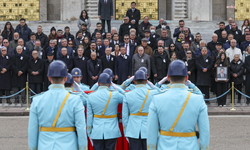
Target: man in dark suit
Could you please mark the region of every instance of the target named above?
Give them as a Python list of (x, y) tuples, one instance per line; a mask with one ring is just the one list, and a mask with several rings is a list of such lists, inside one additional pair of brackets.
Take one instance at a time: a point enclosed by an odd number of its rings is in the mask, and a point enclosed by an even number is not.
[(114, 50), (115, 45), (120, 44), (119, 39), (119, 35), (116, 33), (114, 33), (112, 41), (110, 44), (110, 47), (112, 47), (113, 52)]
[(103, 45), (102, 46), (99, 50), (99, 52), (100, 56), (98, 57), (100, 57), (106, 54), (105, 53), (106, 48), (111, 48), (112, 51), (112, 47), (110, 47), (110, 43), (108, 39), (104, 39)]
[(127, 14), (126, 12), (126, 16), (128, 16), (130, 21), (130, 23), (134, 25), (137, 30), (138, 28), (138, 24), (141, 16), (140, 12), (141, 11), (135, 8), (136, 7), (136, 3), (135, 2), (131, 2), (131, 9), (128, 9)]
[(99, 57), (99, 49), (98, 51), (97, 46), (95, 42), (93, 41), (91, 41), (90, 48), (90, 49), (85, 52), (84, 53), (85, 57), (88, 57), (86, 58), (91, 59), (91, 53), (94, 52), (98, 55), (96, 56)]
[(151, 25), (152, 27), (152, 25), (149, 21), (149, 17), (147, 16), (145, 16), (143, 22), (140, 23), (138, 27), (138, 32), (140, 37), (142, 38), (146, 35), (144, 35), (144, 30), (148, 29), (149, 31)]
[(100, 57), (102, 64), (102, 70), (103, 70), (107, 68), (110, 68), (114, 73), (115, 61), (115, 56), (112, 56), (111, 53), (111, 48), (107, 47), (105, 51), (105, 55), (104, 55)]
[(222, 38), (222, 31), (225, 31), (225, 22), (220, 22), (219, 25), (219, 29), (213, 32), (218, 35), (218, 39), (221, 40)]
[(120, 49), (121, 55), (116, 57), (115, 66), (115, 79), (117, 80), (117, 84), (121, 84), (132, 75), (132, 66), (131, 59), (133, 55), (132, 56), (128, 56), (126, 53), (126, 51), (125, 47), (121, 47)]
[(88, 84), (87, 65), (88, 58), (84, 56), (83, 55), (83, 50), (84, 52), (83, 48), (79, 47), (77, 51), (78, 55), (79, 56), (75, 56), (73, 59), (74, 68), (79, 68), (81, 70), (82, 74), (82, 78), (81, 83)]
[(63, 47), (61, 50), (62, 55), (57, 59), (60, 60), (61, 60), (66, 64), (68, 72), (70, 73), (73, 68), (73, 57), (67, 54), (67, 48)]
[(131, 57), (135, 54), (134, 53), (136, 46), (130, 43), (129, 40), (130, 40), (128, 35), (125, 35), (123, 39), (124, 39), (124, 43), (120, 44), (122, 45), (119, 45), (125, 47), (126, 51), (126, 54)]
[(42, 32), (43, 30), (41, 25), (40, 24), (37, 28), (36, 39), (39, 39), (41, 42), (41, 47), (45, 50), (48, 46), (49, 41), (47, 35), (46, 35)]
[[(38, 57), (38, 52), (35, 50), (32, 51), (32, 55), (33, 59), (32, 57), (28, 62), (28, 66), (27, 71), (29, 75), (29, 84), (31, 89), (37, 94), (41, 93), (42, 91), (43, 76), (44, 68), (44, 61)], [(34, 95), (33, 93), (32, 95)]]
[[(28, 58), (29, 60), (28, 56), (27, 56), (23, 54), (22, 53), (23, 50), (21, 46), (17, 46), (16, 51), (18, 52), (12, 58), (12, 85), (14, 93), (16, 93), (20, 90), (24, 88), (26, 86), (27, 78)], [(25, 103), (25, 92), (24, 90), (21, 94), (21, 97), (22, 103)], [(19, 97), (17, 94), (15, 97), (15, 103), (19, 103)]]
[(113, 17), (113, 1), (111, 0), (99, 0), (98, 7), (98, 12), (99, 20), (100, 18), (102, 22), (102, 26), (105, 32), (105, 19), (107, 22), (108, 28), (108, 32), (111, 32), (111, 27), (110, 22)]
[[(8, 39), (4, 39), (3, 42), (3, 46), (7, 48), (7, 53), (9, 56), (10, 57), (14, 56), (15, 54), (14, 55), (14, 50), (13, 49), (9, 47), (9, 43)], [(0, 54), (1, 54), (1, 53), (0, 52)]]
[(228, 34), (233, 34), (234, 35), (234, 39), (238, 42), (239, 38), (242, 34), (241, 30), (237, 29), (237, 25), (234, 21), (232, 24), (231, 22), (231, 29), (226, 31), (228, 31)]
[(150, 36), (151, 35), (149, 30), (145, 30), (144, 32), (145, 38), (149, 39), (148, 40), (147, 43), (148, 47), (149, 45), (153, 50), (157, 48), (157, 45), (155, 39)]
[[(185, 26), (184, 20), (179, 20), (179, 26), (177, 29), (176, 27), (173, 35), (173, 37), (176, 37), (176, 41), (177, 41), (180, 33), (184, 33), (183, 29), (184, 31), (184, 24)], [(191, 33), (191, 32), (189, 28), (188, 28), (190, 35)]]
[(102, 64), (100, 59), (97, 59), (97, 56), (95, 52), (92, 52), (91, 55), (91, 59), (87, 61), (87, 68), (89, 80), (89, 86), (91, 87), (97, 82), (98, 78), (102, 71)]
[(48, 68), (50, 64), (50, 63), (54, 61), (54, 54), (52, 52), (48, 52), (47, 55), (47, 59), (43, 61), (45, 61), (44, 66), (44, 76), (43, 74), (44, 80), (44, 86), (43, 90), (46, 91), (48, 90), (48, 86), (52, 83), (48, 80), (47, 73), (48, 75)]

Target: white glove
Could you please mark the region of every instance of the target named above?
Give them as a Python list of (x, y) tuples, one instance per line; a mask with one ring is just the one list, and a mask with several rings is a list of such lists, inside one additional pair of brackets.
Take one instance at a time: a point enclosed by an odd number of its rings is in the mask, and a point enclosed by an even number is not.
[(89, 138), (90, 142), (92, 146), (94, 146), (93, 141), (89, 136)]
[(155, 88), (155, 85), (151, 82), (148, 80), (147, 81), (148, 85), (152, 88)]
[(111, 85), (115, 88), (113, 89), (118, 89), (118, 86), (116, 85), (112, 82), (111, 81)]
[(134, 79), (134, 76), (133, 76), (129, 78), (129, 80), (131, 83)]
[(74, 89), (78, 92), (82, 92), (82, 90), (80, 86), (77, 82), (74, 81), (73, 86)]
[(159, 85), (163, 84), (166, 80), (167, 82), (167, 77), (165, 77), (160, 81), (158, 83)]
[(192, 82), (189, 80), (188, 79), (185, 83), (186, 86), (189, 86)]

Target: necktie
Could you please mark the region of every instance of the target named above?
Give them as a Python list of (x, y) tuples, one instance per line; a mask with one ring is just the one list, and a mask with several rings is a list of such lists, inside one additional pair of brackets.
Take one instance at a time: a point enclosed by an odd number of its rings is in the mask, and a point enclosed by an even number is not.
[(127, 51), (127, 46), (128, 46), (126, 43), (126, 49)]
[(109, 63), (109, 56), (107, 56), (107, 60)]
[(133, 44), (135, 44), (135, 42), (136, 41), (132, 40)]
[(105, 6), (107, 4), (107, 0), (105, 0)]
[(124, 59), (124, 55), (122, 55), (123, 57)]

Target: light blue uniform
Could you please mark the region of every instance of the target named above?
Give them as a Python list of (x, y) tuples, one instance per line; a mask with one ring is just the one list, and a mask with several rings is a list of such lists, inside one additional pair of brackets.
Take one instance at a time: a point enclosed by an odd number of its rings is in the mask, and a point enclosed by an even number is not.
[[(114, 89), (114, 88), (111, 84), (108, 88), (108, 90), (115, 91), (113, 90), (117, 90), (119, 93), (124, 94), (125, 94), (125, 92), (121, 87), (120, 85), (115, 84), (117, 87), (117, 89)], [(93, 91), (97, 90), (99, 86), (98, 83), (95, 83), (90, 90)]]
[(39, 131), (39, 127), (51, 127), (55, 119), (59, 109), (66, 96), (69, 92), (65, 90), (64, 85), (58, 84), (53, 84), (49, 86), (49, 90), (45, 92), (34, 97), (33, 100), (30, 111), (29, 123), (28, 132), (28, 141), (30, 150), (73, 150), (87, 150), (87, 144), (86, 127), (84, 113), (84, 107), (81, 100), (80, 96), (72, 93), (69, 96), (64, 106), (58, 119), (55, 127), (76, 127), (77, 136), (75, 132), (51, 132)]
[(69, 93), (70, 92), (74, 94), (78, 94), (81, 98), (83, 104), (86, 108), (87, 102), (88, 95), (86, 93), (82, 92), (73, 92), (73, 88), (69, 87), (65, 87), (65, 91), (66, 89)]
[(82, 83), (79, 83), (80, 86), (83, 91), (89, 91), (90, 89), (90, 87), (89, 86)]
[[(109, 97), (111, 91), (105, 86), (100, 86), (96, 91), (91, 93), (88, 95), (87, 106), (87, 131), (90, 138), (93, 139), (99, 140), (106, 139), (112, 139), (116, 138), (121, 137), (120, 129), (119, 128), (118, 123), (118, 119), (117, 117), (111, 118), (98, 118), (93, 116), (96, 115), (102, 115), (104, 109), (108, 101)], [(121, 94), (117, 91), (112, 91), (112, 93), (110, 101), (104, 114), (105, 116), (116, 115), (117, 113), (117, 108), (119, 103), (122, 103), (123, 99), (123, 95)]]
[(174, 132), (178, 132), (185, 133), (194, 132), (196, 128), (197, 121), (200, 134), (200, 148), (196, 136), (188, 137), (181, 137), (167, 136), (159, 134), (159, 129), (165, 131), (169, 131), (176, 119), (179, 114), (182, 107), (188, 96), (189, 92), (187, 87), (183, 84), (172, 84), (170, 89), (166, 90), (164, 93), (158, 94), (154, 96), (149, 108), (148, 124), (147, 131), (147, 144), (148, 150), (203, 150), (208, 149), (210, 135), (207, 108), (202, 95), (192, 93), (186, 106), (182, 114), (173, 131)]
[[(192, 83), (188, 86), (186, 87), (188, 87), (190, 92), (195, 94), (199, 94), (203, 95), (199, 88), (194, 84)], [(161, 85), (157, 83), (154, 85), (156, 86), (162, 90), (165, 90), (171, 88), (171, 84), (163, 84)]]
[[(126, 137), (128, 137), (138, 139), (141, 132), (141, 139), (146, 139), (147, 137), (147, 120), (148, 116), (141, 116), (129, 115), (138, 113), (144, 101), (148, 91), (148, 89), (146, 85), (140, 84), (138, 86), (137, 84), (135, 89), (125, 94), (123, 102), (122, 115), (122, 119), (124, 132)], [(157, 90), (149, 90), (149, 93), (143, 108), (142, 109), (141, 113), (148, 113), (149, 109), (149, 106), (153, 97), (153, 95), (159, 93)]]

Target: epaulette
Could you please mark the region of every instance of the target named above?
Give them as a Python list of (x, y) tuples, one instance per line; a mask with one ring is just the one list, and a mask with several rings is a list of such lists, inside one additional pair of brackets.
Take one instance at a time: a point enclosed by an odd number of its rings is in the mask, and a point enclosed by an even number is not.
[(45, 93), (46, 92), (41, 92), (41, 93), (34, 95), (28, 98), (33, 98), (37, 96), (39, 96)]

